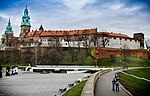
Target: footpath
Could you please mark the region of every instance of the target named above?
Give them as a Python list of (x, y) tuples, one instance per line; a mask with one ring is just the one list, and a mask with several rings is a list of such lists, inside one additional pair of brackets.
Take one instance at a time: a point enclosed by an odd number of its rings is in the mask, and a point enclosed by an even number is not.
[(112, 90), (112, 80), (114, 75), (115, 77), (115, 73), (120, 71), (122, 70), (118, 70), (116, 71), (112, 71), (101, 76), (100, 77), (97, 82), (95, 89), (95, 96), (129, 96), (129, 94), (126, 94), (128, 93), (123, 90), (123, 86), (119, 85), (119, 92), (113, 91)]

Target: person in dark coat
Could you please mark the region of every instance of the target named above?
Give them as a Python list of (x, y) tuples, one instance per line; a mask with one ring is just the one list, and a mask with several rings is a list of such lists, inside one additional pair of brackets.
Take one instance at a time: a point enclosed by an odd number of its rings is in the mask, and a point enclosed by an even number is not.
[(115, 81), (116, 87), (116, 92), (119, 92), (119, 76), (117, 74), (115, 77), (116, 79), (116, 83)]
[(15, 68), (14, 70), (15, 67), (13, 65), (12, 70), (12, 75), (15, 75)]
[(0, 66), (0, 78), (2, 78), (2, 66)]
[(115, 91), (115, 83), (116, 81), (115, 76), (112, 81), (112, 90)]
[(6, 68), (6, 76), (10, 76), (10, 67), (8, 65)]

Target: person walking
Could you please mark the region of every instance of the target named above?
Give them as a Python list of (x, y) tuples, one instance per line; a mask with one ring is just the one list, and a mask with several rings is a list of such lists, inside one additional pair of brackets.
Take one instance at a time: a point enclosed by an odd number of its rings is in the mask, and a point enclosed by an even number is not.
[(0, 78), (2, 78), (2, 66), (0, 64)]
[(116, 87), (116, 92), (119, 92), (119, 76), (117, 74), (115, 77), (116, 79), (116, 83), (115, 81)]
[(115, 83), (116, 81), (115, 76), (112, 81), (112, 91), (115, 91)]
[(6, 76), (10, 76), (10, 67), (8, 65), (6, 68)]
[(119, 92), (119, 81), (117, 79), (116, 84), (116, 92)]

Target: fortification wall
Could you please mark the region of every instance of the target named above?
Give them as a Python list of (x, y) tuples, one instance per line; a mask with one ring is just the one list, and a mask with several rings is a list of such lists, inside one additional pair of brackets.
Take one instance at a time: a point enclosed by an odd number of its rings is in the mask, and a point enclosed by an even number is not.
[(99, 58), (108, 58), (112, 56), (117, 56), (115, 57), (124, 56), (126, 55), (127, 56), (132, 56), (142, 58), (148, 59), (149, 54), (148, 53), (146, 49), (131, 49), (133, 50), (123, 49), (109, 48), (97, 48), (96, 51), (96, 56), (97, 60)]

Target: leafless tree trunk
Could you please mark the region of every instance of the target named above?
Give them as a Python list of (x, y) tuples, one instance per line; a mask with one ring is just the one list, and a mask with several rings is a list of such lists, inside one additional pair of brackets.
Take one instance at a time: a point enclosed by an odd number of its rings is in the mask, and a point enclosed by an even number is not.
[(147, 49), (148, 55), (148, 59), (150, 59), (150, 38), (146, 38), (145, 40), (145, 44)]
[(129, 49), (128, 45), (124, 44), (123, 47), (122, 52), (123, 50), (124, 60), (126, 60), (128, 55), (129, 55)]
[(45, 50), (46, 49), (42, 48), (40, 50), (40, 54), (39, 58), (40, 56), (39, 60), (39, 64), (43, 63), (42, 62), (43, 57), (45, 52)]
[(109, 42), (108, 38), (108, 34), (104, 32), (102, 34), (102, 44), (104, 49), (105, 47), (108, 43)]
[(145, 39), (145, 44), (148, 51), (150, 50), (150, 39), (148, 38)]

